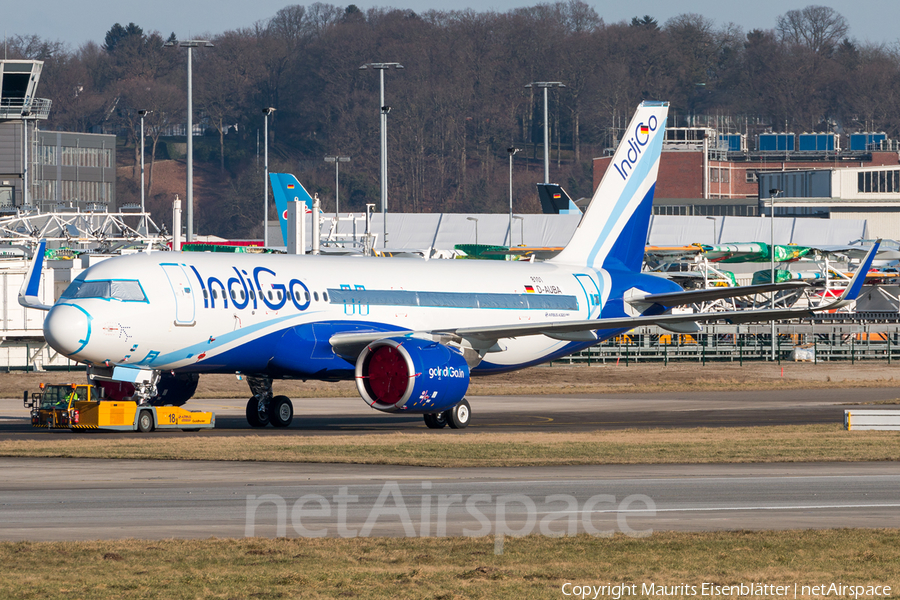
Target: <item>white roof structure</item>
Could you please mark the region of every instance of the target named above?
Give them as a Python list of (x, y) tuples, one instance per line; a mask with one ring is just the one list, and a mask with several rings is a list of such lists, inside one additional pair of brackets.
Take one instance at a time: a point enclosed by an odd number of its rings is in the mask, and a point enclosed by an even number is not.
[[(502, 214), (468, 214), (446, 213), (418, 214), (389, 214), (387, 216), (388, 248), (395, 250), (422, 250), (432, 248), (451, 252), (456, 244), (474, 244), (476, 240), (480, 244), (506, 246), (523, 244), (532, 247), (560, 247), (566, 245), (580, 220), (580, 215), (557, 215), (535, 214), (516, 215), (512, 227), (512, 239), (510, 244), (509, 216)], [(715, 217), (656, 215), (651, 217), (647, 246), (682, 246), (697, 243), (712, 244), (746, 242), (769, 242), (771, 222), (767, 217), (719, 216)], [(845, 245), (868, 236), (866, 220), (840, 220), (775, 217), (775, 244)], [(381, 249), (382, 216), (377, 213), (372, 215), (371, 232), (379, 237), (377, 247)], [(343, 215), (336, 232), (347, 236), (353, 232), (353, 224)], [(331, 228), (333, 213), (327, 213), (322, 226), (322, 240), (326, 238)], [(280, 226), (276, 223), (270, 227), (269, 240), (282, 240)], [(358, 234), (365, 231), (364, 220), (359, 220), (356, 226)]]
[[(656, 215), (652, 217), (647, 245), (664, 246), (679, 246), (697, 243), (714, 244), (748, 242), (759, 242), (770, 243), (772, 223), (768, 217), (752, 217), (722, 216), (713, 217)], [(774, 222), (774, 244), (795, 244), (803, 246), (848, 244), (853, 241), (866, 238), (867, 224), (865, 220), (840, 220), (809, 218), (793, 218), (775, 217)]]

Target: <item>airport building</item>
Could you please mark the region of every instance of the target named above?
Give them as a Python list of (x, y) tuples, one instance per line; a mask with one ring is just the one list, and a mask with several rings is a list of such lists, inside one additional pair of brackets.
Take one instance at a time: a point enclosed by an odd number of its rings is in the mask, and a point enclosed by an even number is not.
[[(39, 239), (47, 239), (50, 249), (40, 288), (41, 301), (51, 305), (72, 280), (93, 261), (162, 241), (159, 229), (145, 213), (116, 213), (116, 135), (41, 131), (39, 124), (49, 118), (52, 101), (36, 96), (43, 63), (37, 60), (0, 60), (0, 237), (4, 242), (0, 256), (0, 367), (33, 368), (73, 366), (49, 347), (43, 337), (44, 311), (21, 307), (16, 296), (28, 269), (27, 259), (31, 257)], [(71, 260), (72, 256), (89, 249), (97, 254), (87, 254), (79, 260)]]
[(900, 165), (888, 166), (874, 166), (761, 173), (759, 177), (759, 194), (761, 209), (768, 213), (768, 200), (774, 195), (775, 216), (801, 216), (805, 214), (836, 220), (867, 220), (869, 237), (892, 239), (900, 238)]
[[(690, 216), (756, 216), (768, 214), (769, 190), (779, 189), (775, 202), (775, 216), (868, 220), (872, 237), (900, 238), (900, 190), (893, 183), (900, 169), (900, 155), (897, 143), (887, 139), (884, 133), (856, 133), (848, 135), (842, 149), (841, 137), (834, 134), (767, 133), (758, 135), (748, 143), (747, 135), (719, 132), (714, 128), (668, 128), (661, 158), (654, 202), (654, 214)], [(598, 186), (610, 163), (612, 157), (604, 156), (593, 161), (594, 188)]]
[(43, 62), (35, 60), (2, 60), (0, 64), (0, 214), (28, 213), (37, 210), (44, 212), (76, 209), (88, 212), (115, 211), (115, 191), (116, 135), (41, 131), (38, 124), (49, 117), (51, 100), (36, 97)]

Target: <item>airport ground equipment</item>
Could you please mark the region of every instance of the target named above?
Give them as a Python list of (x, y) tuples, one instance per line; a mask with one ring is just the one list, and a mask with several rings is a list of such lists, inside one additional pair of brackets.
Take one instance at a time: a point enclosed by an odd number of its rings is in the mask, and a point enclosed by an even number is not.
[(41, 385), (41, 391), (33, 394), (24, 393), (24, 406), (31, 409), (32, 426), (38, 428), (80, 430), (132, 431), (148, 432), (157, 429), (181, 429), (187, 431), (215, 428), (215, 414), (211, 412), (190, 411), (174, 406), (147, 406), (128, 400), (112, 400), (104, 398), (98, 386), (82, 384)]

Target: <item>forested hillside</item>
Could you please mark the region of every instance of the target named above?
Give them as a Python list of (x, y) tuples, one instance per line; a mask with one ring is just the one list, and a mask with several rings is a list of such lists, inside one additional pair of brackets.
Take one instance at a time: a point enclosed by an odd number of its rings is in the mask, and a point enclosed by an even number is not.
[[(241, 30), (205, 34), (215, 46), (193, 51), (194, 119), (205, 127), (205, 137), (196, 138), (195, 159), (221, 174), (217, 185), (207, 185), (197, 197), (199, 232), (236, 237), (258, 234), (262, 196), (261, 151), (264, 106), (278, 109), (270, 119), (270, 169), (293, 172), (333, 210), (334, 169), (322, 159), (335, 153), (353, 158), (341, 168), (341, 209), (358, 211), (379, 199), (379, 72), (358, 68), (368, 62), (400, 62), (405, 69), (385, 71), (391, 211), (506, 212), (508, 204), (508, 146), (524, 148), (515, 158), (516, 211), (539, 211), (533, 183), (542, 179), (543, 108), (541, 91), (524, 86), (533, 81), (560, 81), (567, 87), (550, 91), (551, 179), (564, 185), (574, 198), (591, 193), (590, 160), (614, 144), (616, 134), (642, 99), (670, 100), (673, 126), (711, 121), (735, 131), (886, 131), (892, 139), (900, 134), (900, 49), (857, 43), (842, 16), (829, 8), (813, 6), (772, 17), (772, 29), (743, 31), (739, 24), (716, 24), (698, 14), (684, 14), (660, 24), (651, 16), (637, 16), (630, 22), (608, 23), (589, 4), (574, 0), (503, 12), (370, 10), (321, 4), (288, 7)], [(185, 123), (187, 50), (163, 45), (172, 35), (144, 31), (138, 24), (113, 24), (104, 39), (76, 48), (26, 35), (11, 38), (8, 56), (45, 60), (39, 95), (53, 99), (51, 119), (41, 127), (72, 131), (112, 130), (124, 138), (119, 165), (138, 162), (139, 110), (152, 110), (146, 120), (148, 160), (178, 159), (184, 138), (165, 137), (172, 126)], [(135, 198), (138, 188), (135, 182), (118, 181), (120, 202)], [(170, 189), (154, 203), (157, 218), (167, 222)], [(150, 197), (161, 195), (151, 183)]]

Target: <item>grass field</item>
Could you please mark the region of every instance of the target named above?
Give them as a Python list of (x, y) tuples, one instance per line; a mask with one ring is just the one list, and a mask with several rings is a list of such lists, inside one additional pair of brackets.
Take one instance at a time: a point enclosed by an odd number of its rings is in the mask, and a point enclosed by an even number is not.
[[(743, 366), (733, 362), (706, 363), (681, 361), (665, 364), (644, 362), (618, 365), (614, 363), (587, 365), (542, 365), (511, 373), (472, 378), (469, 390), (470, 395), (511, 395), (637, 393), (703, 391), (847, 388), (863, 389), (868, 388), (900, 387), (900, 362), (870, 361), (823, 363), (794, 363), (748, 362)], [(24, 390), (37, 391), (39, 383), (82, 383), (86, 377), (83, 370), (34, 373), (13, 372), (0, 375), (0, 398), (21, 398)], [(353, 381), (330, 382), (294, 381), (275, 381), (275, 392), (293, 398), (358, 397)], [(195, 398), (247, 398), (249, 394), (247, 383), (231, 375), (201, 375)]]
[(830, 461), (900, 461), (900, 437), (894, 432), (863, 431), (849, 432), (836, 425), (735, 428), (663, 429), (602, 431), (587, 433), (492, 433), (472, 432), (465, 435), (448, 435), (396, 433), (349, 436), (205, 436), (190, 433), (180, 437), (135, 436), (131, 438), (109, 438), (97, 433), (54, 439), (0, 441), (0, 456), (168, 459), (225, 461), (229, 460), (410, 465), (444, 467), (567, 465), (594, 464), (795, 462)]
[[(0, 599), (238, 599), (349, 598), (438, 600), (571, 598), (560, 589), (567, 582), (583, 585), (635, 584), (638, 598), (705, 598), (674, 586), (753, 584), (782, 585), (792, 587), (829, 584), (892, 586), (891, 597), (900, 596), (900, 534), (899, 530), (837, 529), (821, 531), (682, 533), (660, 531), (646, 538), (540, 537), (506, 538), (503, 555), (494, 555), (494, 538), (221, 539), (145, 541), (138, 540), (43, 543), (0, 543)], [(600, 431), (589, 433), (543, 433), (441, 432), (338, 436), (221, 436), (202, 433), (173, 437), (138, 436), (117, 439), (103, 434), (51, 436), (36, 441), (0, 440), (0, 456), (17, 456), (266, 461), (416, 465), (444, 467), (538, 465), (668, 463), (715, 463), (900, 460), (900, 437), (894, 432), (846, 432), (838, 425)], [(548, 367), (525, 370), (525, 376), (473, 379), (476, 394), (591, 393), (687, 390), (900, 387), (893, 379), (893, 367), (845, 367), (835, 370), (812, 365), (789, 365), (785, 376), (773, 365), (676, 368), (646, 365), (637, 367)], [(246, 384), (229, 375), (202, 379), (204, 397), (246, 397)], [(294, 381), (296, 397), (355, 395), (352, 384), (317, 384), (311, 389)], [(0, 380), (14, 398), (47, 375)], [(667, 587), (669, 593), (644, 594), (644, 583)], [(816, 597), (800, 588), (798, 597)], [(77, 380), (59, 373), (60, 381)]]
[[(856, 530), (696, 533), (656, 533), (647, 538), (596, 538), (583, 535), (567, 538), (530, 537), (507, 539), (503, 555), (493, 555), (493, 538), (416, 538), (180, 540), (0, 544), (0, 597), (7, 599), (117, 599), (121, 598), (172, 599), (192, 598), (227, 599), (359, 598), (372, 599), (522, 599), (567, 598), (560, 589), (567, 582), (583, 585), (635, 584), (639, 598), (644, 585), (683, 586), (761, 584), (790, 586), (792, 599), (794, 586), (829, 584), (892, 586), (891, 595), (897, 597), (900, 585), (900, 537), (895, 530)], [(698, 594), (675, 593), (664, 597), (703, 597)]]

